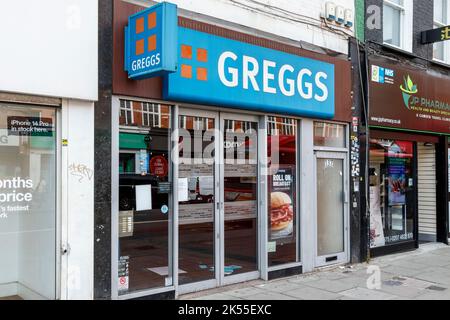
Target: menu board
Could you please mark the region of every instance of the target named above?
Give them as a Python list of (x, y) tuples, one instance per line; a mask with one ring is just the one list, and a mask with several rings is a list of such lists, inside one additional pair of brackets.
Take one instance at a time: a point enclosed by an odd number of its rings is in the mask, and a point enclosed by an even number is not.
[(293, 237), (294, 231), (294, 199), (295, 182), (293, 173), (295, 169), (291, 167), (282, 167), (277, 170), (269, 179), (270, 204), (269, 209), (270, 235), (269, 239), (271, 240), (287, 238)]

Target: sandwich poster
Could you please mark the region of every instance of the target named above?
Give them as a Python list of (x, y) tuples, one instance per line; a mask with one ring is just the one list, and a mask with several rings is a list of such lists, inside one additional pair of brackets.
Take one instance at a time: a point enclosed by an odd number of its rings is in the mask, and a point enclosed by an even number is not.
[(270, 204), (269, 208), (270, 236), (270, 240), (273, 240), (285, 238), (293, 236), (294, 226), (294, 188), (295, 184), (293, 172), (293, 168), (280, 168), (271, 176), (270, 183)]

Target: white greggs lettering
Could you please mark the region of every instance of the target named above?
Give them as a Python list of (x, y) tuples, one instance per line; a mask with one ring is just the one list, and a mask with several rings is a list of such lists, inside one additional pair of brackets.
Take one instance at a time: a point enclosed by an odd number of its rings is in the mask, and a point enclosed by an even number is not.
[(153, 55), (143, 58), (135, 60), (133, 60), (131, 65), (132, 69), (132, 71), (138, 71), (145, 68), (154, 67), (160, 64), (161, 60), (160, 57), (160, 53), (156, 53), (158, 54)]
[[(322, 80), (326, 80), (328, 77), (326, 73), (322, 72), (317, 72), (314, 76), (311, 70), (303, 68), (298, 71), (292, 66), (288, 64), (282, 65), (276, 75), (273, 70), (277, 67), (276, 62), (268, 60), (262, 60), (262, 91), (271, 94), (276, 94), (278, 89), (284, 95), (290, 97), (295, 95), (297, 91), (304, 100), (314, 99), (319, 102), (323, 102), (327, 100), (329, 92), (327, 87)], [(238, 67), (229, 67), (225, 71), (225, 66), (229, 60), (235, 62), (239, 59), (236, 54), (230, 51), (226, 51), (221, 54), (218, 61), (218, 71), (221, 82), (228, 87), (238, 87), (240, 76)], [(253, 57), (244, 55), (242, 58), (242, 85), (244, 89), (249, 89), (250, 85), (254, 91), (261, 91), (261, 84), (257, 82), (257, 77), (260, 71), (260, 63)], [(314, 84), (319, 91), (314, 94)], [(278, 83), (278, 87), (273, 86), (272, 82)], [(275, 81), (277, 76), (278, 81)]]

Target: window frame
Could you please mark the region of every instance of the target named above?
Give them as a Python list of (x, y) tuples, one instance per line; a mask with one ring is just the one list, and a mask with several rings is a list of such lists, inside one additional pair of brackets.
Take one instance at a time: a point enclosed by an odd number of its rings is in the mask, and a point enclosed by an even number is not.
[(387, 6), (395, 10), (400, 10), (400, 33), (399, 37), (400, 41), (400, 45), (391, 44), (384, 41), (384, 22), (383, 25), (383, 44), (387, 46), (406, 51), (412, 52), (413, 46), (413, 0), (402, 0), (402, 4), (400, 5), (390, 0), (383, 0), (383, 8)]
[[(433, 28), (439, 28), (447, 26), (450, 22), (450, 1), (448, 0), (442, 0), (444, 1), (445, 9), (445, 20), (443, 21), (438, 21), (434, 15), (434, 9), (433, 12)], [(435, 57), (434, 52), (436, 44), (437, 43), (433, 44), (433, 60), (441, 63), (450, 64), (450, 44), (446, 41), (442, 42), (443, 48), (443, 60), (440, 59)]]
[[(119, 107), (120, 111), (119, 116), (120, 117), (123, 111), (125, 114), (125, 125), (132, 125), (134, 124), (133, 105), (131, 100), (123, 99), (121, 99), (119, 103)], [(130, 119), (128, 119), (128, 111), (130, 114)], [(121, 105), (122, 100), (124, 103), (124, 107), (122, 107), (122, 103)]]

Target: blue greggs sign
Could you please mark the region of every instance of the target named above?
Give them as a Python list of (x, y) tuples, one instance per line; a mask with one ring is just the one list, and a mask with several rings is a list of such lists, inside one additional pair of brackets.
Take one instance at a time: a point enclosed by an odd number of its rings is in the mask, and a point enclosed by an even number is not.
[(129, 79), (141, 79), (163, 75), (177, 70), (177, 58), (176, 54), (177, 46), (177, 9), (176, 5), (165, 2), (153, 6), (145, 10), (130, 16), (128, 20), (128, 25), (125, 29), (125, 69), (128, 73)]
[(165, 77), (163, 97), (169, 100), (242, 108), (263, 111), (324, 118), (333, 118), (335, 108), (335, 84), (334, 65), (328, 63), (224, 38), (190, 29), (179, 27), (178, 62), (180, 67), (176, 73), (169, 74)]
[[(175, 47), (172, 52), (165, 51), (161, 53), (160, 59), (164, 60), (168, 57), (178, 65), (176, 72), (164, 74), (163, 98), (167, 100), (232, 107), (276, 113), (323, 118), (333, 118), (335, 113), (335, 69), (333, 64), (298, 56), (213, 35), (182, 27), (177, 27), (177, 42), (174, 36), (164, 41), (175, 41)], [(131, 59), (127, 61), (129, 73), (131, 65), (137, 62)], [(134, 24), (130, 23), (129, 28), (134, 28)]]

